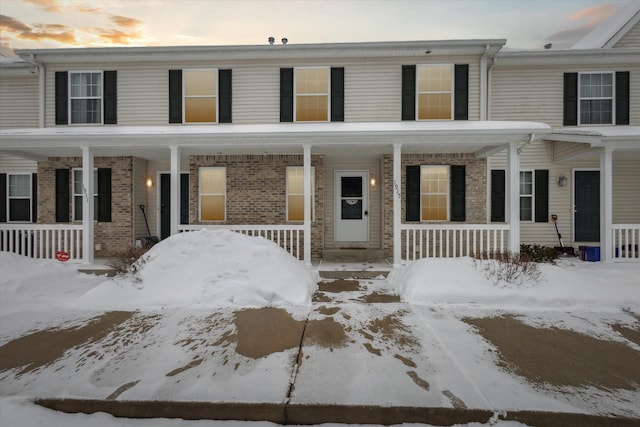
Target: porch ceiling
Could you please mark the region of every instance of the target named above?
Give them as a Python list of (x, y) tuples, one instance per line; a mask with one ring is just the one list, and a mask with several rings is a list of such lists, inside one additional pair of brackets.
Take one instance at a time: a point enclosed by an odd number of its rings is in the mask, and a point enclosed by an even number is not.
[(308, 123), (185, 125), (145, 126), (71, 126), (50, 128), (10, 129), (0, 131), (0, 152), (37, 160), (49, 157), (80, 156), (82, 147), (93, 148), (95, 156), (135, 156), (152, 160), (168, 159), (171, 146), (180, 147), (182, 155), (199, 154), (248, 154), (301, 153), (303, 144), (311, 144), (313, 152), (363, 156), (392, 152), (393, 144), (402, 144), (402, 151), (408, 153), (440, 152), (455, 153), (475, 152), (481, 154), (497, 150), (509, 143), (528, 142), (532, 134), (537, 138), (547, 136), (552, 130), (547, 124), (532, 122), (469, 121), (431, 122), (408, 122), (369, 123)]
[(589, 145), (594, 148), (607, 148), (616, 151), (629, 151), (640, 152), (640, 126), (623, 126), (578, 127), (553, 129), (553, 132), (545, 136), (544, 139), (552, 141), (580, 143)]

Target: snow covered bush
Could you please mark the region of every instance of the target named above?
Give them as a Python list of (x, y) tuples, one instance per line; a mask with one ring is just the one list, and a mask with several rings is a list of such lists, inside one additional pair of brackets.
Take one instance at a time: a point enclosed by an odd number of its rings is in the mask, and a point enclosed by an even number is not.
[(554, 248), (537, 244), (530, 245), (528, 244), (522, 244), (520, 247), (520, 253), (522, 257), (526, 257), (531, 261), (541, 263), (548, 263), (555, 264), (555, 260), (558, 258), (558, 254)]
[(108, 261), (108, 266), (116, 271), (116, 274), (124, 274), (131, 273), (135, 274), (140, 268), (144, 261), (141, 257), (151, 248), (148, 246), (132, 247), (116, 252), (112, 258)]
[(487, 279), (491, 281), (496, 285), (501, 285), (506, 286), (510, 285), (521, 286), (528, 282), (532, 282), (536, 283), (540, 281), (542, 274), (537, 263), (533, 261), (527, 255), (505, 252), (495, 252), (493, 253), (485, 254), (481, 257), (474, 258), (474, 266), (477, 270), (482, 271)]

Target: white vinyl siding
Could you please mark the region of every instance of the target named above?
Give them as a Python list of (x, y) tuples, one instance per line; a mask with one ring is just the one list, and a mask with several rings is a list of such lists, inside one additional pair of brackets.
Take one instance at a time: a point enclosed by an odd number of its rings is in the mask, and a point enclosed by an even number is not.
[(7, 171), (19, 171), (23, 173), (37, 173), (37, 162), (32, 160), (28, 160), (23, 158), (4, 154), (0, 154), (0, 171), (4, 172)]
[(232, 74), (233, 83), (232, 108), (233, 122), (237, 124), (255, 123), (259, 124), (279, 122), (280, 95), (279, 68), (275, 67), (268, 68), (264, 67), (259, 67), (246, 68), (241, 67), (233, 69)]
[(640, 22), (638, 22), (613, 46), (616, 48), (636, 48), (640, 47)]
[(358, 64), (350, 66), (345, 66), (345, 92), (344, 105), (346, 122), (399, 121), (401, 116), (401, 104), (400, 100), (401, 86), (401, 67), (396, 64)]
[(0, 129), (15, 128), (23, 128), (38, 127), (39, 116), (38, 83), (38, 76), (3, 76), (0, 79)]

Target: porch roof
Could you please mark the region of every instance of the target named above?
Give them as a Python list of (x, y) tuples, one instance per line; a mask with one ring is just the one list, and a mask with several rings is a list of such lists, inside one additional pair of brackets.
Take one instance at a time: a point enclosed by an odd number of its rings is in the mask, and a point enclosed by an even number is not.
[(399, 122), (315, 123), (234, 124), (194, 125), (130, 126), (73, 126), (20, 129), (6, 129), (0, 131), (0, 151), (32, 159), (43, 159), (47, 157), (78, 156), (80, 147), (91, 147), (98, 156), (133, 155), (151, 159), (166, 158), (169, 147), (178, 147), (186, 154), (216, 154), (239, 153), (252, 154), (301, 152), (303, 144), (312, 144), (314, 152), (332, 152), (347, 153), (351, 150), (362, 155), (365, 148), (378, 153), (391, 153), (393, 144), (403, 144), (403, 152), (474, 152), (480, 156), (498, 151), (507, 144), (530, 141), (532, 134), (536, 138), (546, 137), (552, 130), (547, 124), (533, 122), (499, 121), (457, 121), (435, 122), (397, 121)]
[(635, 151), (640, 151), (640, 126), (628, 126), (623, 126), (575, 127), (554, 129), (552, 133), (544, 137), (544, 139), (553, 141), (570, 142), (588, 144), (592, 147), (596, 148), (600, 147), (614, 150)]

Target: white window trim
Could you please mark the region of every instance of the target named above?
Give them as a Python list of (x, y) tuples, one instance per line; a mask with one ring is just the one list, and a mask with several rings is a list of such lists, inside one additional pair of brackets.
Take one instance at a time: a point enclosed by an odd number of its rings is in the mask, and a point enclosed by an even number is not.
[[(593, 71), (586, 71), (578, 72), (578, 83), (577, 92), (578, 98), (577, 105), (577, 114), (578, 126), (582, 126), (586, 127), (593, 126), (614, 126), (616, 122), (616, 75), (615, 71), (608, 70), (606, 71), (599, 71), (595, 70)], [(581, 123), (581, 102), (583, 99), (580, 94), (582, 75), (589, 75), (592, 74), (612, 74), (612, 97), (588, 98), (584, 98), (584, 100), (611, 100), (612, 112), (611, 123), (601, 123), (585, 124)]]
[[(72, 126), (98, 126), (104, 124), (104, 70), (74, 70), (68, 72), (68, 93), (67, 97), (68, 101), (68, 124)], [(100, 99), (101, 118), (100, 123), (72, 123), (72, 99)], [(101, 82), (101, 97), (72, 97), (72, 74), (86, 74), (88, 73), (95, 74), (100, 74)]]
[[(182, 70), (182, 123), (188, 125), (215, 124), (219, 123), (219, 68), (191, 68)], [(211, 95), (192, 95), (188, 96), (185, 94), (186, 88), (186, 74), (189, 72), (200, 72), (211, 71), (215, 71), (216, 91), (214, 96), (216, 107), (216, 114), (215, 121), (211, 122), (186, 122), (186, 98), (211, 98)]]
[[(331, 121), (331, 67), (315, 66), (310, 66), (306, 67), (294, 67), (293, 94), (294, 103), (293, 107), (293, 117), (294, 123), (326, 123)], [(327, 93), (309, 93), (299, 96), (327, 96), (327, 120), (315, 121), (298, 121), (297, 116), (297, 99), (298, 95), (296, 90), (297, 76), (297, 70), (311, 70), (313, 69), (326, 69), (328, 78), (327, 79)]]
[[(32, 217), (33, 209), (33, 180), (32, 173), (24, 172), (8, 172), (6, 175), (6, 193), (7, 197), (6, 214), (6, 218), (8, 223), (29, 223), (33, 222), (33, 215)], [(24, 200), (28, 197), (18, 196), (11, 196), (10, 191), (10, 176), (17, 176), (20, 175), (24, 175), (28, 176), (29, 180), (29, 209), (29, 221), (17, 220), (11, 220), (10, 215), (11, 199), (19, 200)]]
[[(71, 214), (73, 222), (81, 222), (83, 219), (77, 219), (75, 215), (76, 211), (76, 197), (82, 197), (84, 194), (75, 194), (75, 180), (76, 172), (79, 171), (80, 172), (80, 176), (82, 179), (82, 168), (72, 168), (71, 173), (71, 189), (72, 209)], [(98, 168), (94, 168), (94, 187), (96, 187), (94, 197), (94, 221), (97, 222), (97, 218), (98, 212), (97, 207), (98, 189), (97, 191), (98, 183)], [(83, 186), (84, 189), (84, 183)]]
[[(427, 165), (420, 165), (420, 222), (438, 223), (442, 223), (450, 221), (450, 216), (451, 212), (450, 203), (451, 181), (450, 165), (444, 164), (431, 164)], [(444, 167), (447, 169), (447, 178), (446, 205), (447, 216), (445, 220), (441, 220), (423, 219), (423, 204), (422, 206), (423, 195), (440, 195), (445, 193), (429, 193), (425, 192), (422, 185), (423, 181), (422, 174), (424, 169), (433, 168), (441, 168)]]
[[(202, 166), (198, 168), (198, 221), (204, 223), (221, 223), (227, 221), (227, 177), (226, 166)], [(224, 195), (224, 219), (220, 220), (202, 220), (202, 195)], [(203, 193), (202, 190), (200, 171), (205, 170), (211, 170), (218, 169), (224, 171), (225, 182), (224, 189), (224, 193)]]
[[(520, 174), (525, 173), (531, 173), (531, 195), (523, 195), (520, 191), (520, 178), (519, 176), (518, 185), (519, 194), (518, 199), (518, 205), (519, 221), (522, 223), (531, 223), (535, 222), (535, 169), (520, 169)], [(521, 217), (520, 202), (523, 197), (529, 197), (531, 200), (531, 219), (523, 220)]]
[[(302, 193), (296, 193), (290, 194), (289, 189), (289, 178), (288, 180), (290, 170), (298, 169), (302, 170), (305, 168), (302, 166), (287, 166), (286, 169), (286, 174), (285, 178), (286, 184), (286, 202), (285, 206), (286, 212), (286, 222), (304, 222), (297, 220), (289, 220), (289, 196), (294, 195), (300, 195), (304, 196), (304, 192)], [(311, 170), (311, 221), (314, 222), (315, 220), (315, 167), (312, 165)]]
[[(416, 66), (415, 87), (415, 113), (416, 121), (445, 121), (441, 119), (419, 119), (419, 94), (450, 93), (451, 101), (450, 121), (454, 121), (454, 114), (455, 108), (454, 104), (455, 98), (454, 96), (455, 92), (455, 85), (454, 64), (450, 63), (442, 63), (438, 64), (419, 64)], [(419, 69), (422, 68), (436, 67), (437, 66), (447, 66), (450, 68), (451, 84), (451, 91), (433, 91), (419, 92)]]

